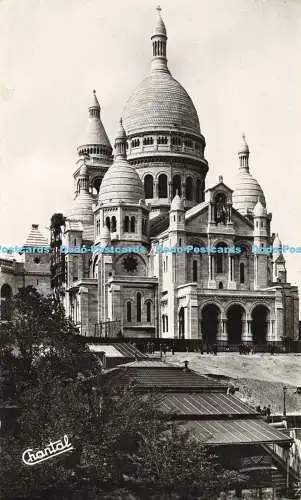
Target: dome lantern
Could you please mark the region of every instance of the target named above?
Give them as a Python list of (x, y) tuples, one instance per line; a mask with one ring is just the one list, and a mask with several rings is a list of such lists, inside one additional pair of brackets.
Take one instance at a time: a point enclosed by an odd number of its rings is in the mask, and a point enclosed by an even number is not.
[(152, 62), (151, 71), (158, 71), (169, 72), (167, 65), (166, 51), (167, 43), (167, 39), (166, 28), (161, 16), (161, 9), (159, 5), (156, 10), (158, 14), (156, 23), (154, 31), (151, 37), (153, 49), (153, 57)]

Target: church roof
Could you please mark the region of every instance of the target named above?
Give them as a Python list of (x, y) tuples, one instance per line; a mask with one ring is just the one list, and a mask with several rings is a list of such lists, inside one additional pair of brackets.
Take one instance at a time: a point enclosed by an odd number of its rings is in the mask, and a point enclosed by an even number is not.
[(39, 225), (37, 224), (32, 224), (32, 226), (30, 232), (27, 237), (25, 244), (27, 246), (36, 246), (34, 247), (41, 246), (47, 246), (48, 242), (45, 236), (43, 236), (39, 229)]
[(169, 73), (158, 72), (152, 73), (142, 80), (129, 99), (126, 104), (122, 114), (125, 128), (127, 135), (144, 131), (148, 131), (156, 129), (180, 130), (184, 132), (190, 132), (194, 134), (201, 135), (200, 126), (197, 113), (192, 101), (188, 94), (178, 81), (173, 78)]
[[(179, 82), (172, 77), (167, 67), (167, 62), (165, 50), (161, 53), (153, 56), (151, 71), (149, 75), (145, 77), (132, 94), (125, 105), (122, 115), (124, 125), (127, 135), (157, 129), (163, 129), (187, 132), (198, 135), (201, 133), (197, 112), (191, 99), (186, 91)], [(153, 36), (155, 38), (154, 44), (158, 43), (156, 39), (161, 39), (162, 46), (166, 47), (166, 29), (159, 13)]]
[(67, 214), (67, 218), (71, 220), (76, 220), (89, 223), (93, 220), (93, 210), (92, 206), (94, 202), (94, 200), (92, 196), (89, 192), (85, 191), (80, 191), (80, 192), (75, 199), (70, 209)]
[(105, 146), (111, 149), (111, 145), (104, 127), (100, 117), (100, 106), (95, 91), (93, 91), (93, 99), (92, 103), (89, 107), (89, 111), (88, 124), (84, 134), (81, 140), (80, 147), (88, 145), (98, 145)]
[(102, 203), (119, 203), (121, 202), (138, 204), (140, 200), (144, 200), (144, 189), (140, 178), (135, 168), (128, 163), (126, 159), (121, 158), (117, 158), (105, 174), (100, 187), (98, 200)]

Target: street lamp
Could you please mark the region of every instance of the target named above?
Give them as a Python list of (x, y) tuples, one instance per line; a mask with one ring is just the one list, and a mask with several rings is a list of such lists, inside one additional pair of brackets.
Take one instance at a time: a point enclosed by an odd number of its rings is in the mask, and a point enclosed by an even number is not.
[(284, 386), (283, 389), (283, 419), (286, 420), (286, 400), (287, 386)]

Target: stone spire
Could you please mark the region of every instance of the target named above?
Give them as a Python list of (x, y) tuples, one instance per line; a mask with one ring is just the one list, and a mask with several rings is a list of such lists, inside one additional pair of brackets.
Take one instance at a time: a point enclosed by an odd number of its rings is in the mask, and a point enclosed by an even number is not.
[(116, 136), (115, 143), (115, 158), (121, 158), (126, 159), (126, 133), (123, 126), (122, 122), (122, 118), (120, 118), (120, 126)]
[(96, 91), (93, 89), (93, 94), (92, 101), (88, 109), (88, 126), (85, 133), (80, 146), (77, 148), (79, 155), (95, 155), (110, 156), (112, 153), (112, 148), (104, 127), (101, 120), (100, 114), (101, 110), (99, 102), (96, 95)]
[(246, 141), (246, 137), (244, 133), (243, 133), (242, 137), (243, 141), (241, 146), (238, 152), (238, 154), (240, 162), (240, 168), (241, 168), (246, 171), (249, 172), (249, 147)]
[(151, 71), (161, 71), (169, 73), (167, 65), (166, 51), (167, 41), (167, 35), (166, 28), (161, 16), (161, 8), (159, 5), (156, 10), (157, 10), (157, 18), (155, 26), (153, 33), (151, 37), (153, 49), (153, 56), (152, 60)]

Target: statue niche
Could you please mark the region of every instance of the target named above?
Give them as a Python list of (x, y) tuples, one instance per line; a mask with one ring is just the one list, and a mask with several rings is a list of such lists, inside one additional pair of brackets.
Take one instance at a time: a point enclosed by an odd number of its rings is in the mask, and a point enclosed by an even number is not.
[(216, 224), (220, 223), (225, 225), (227, 222), (227, 211), (226, 196), (224, 193), (220, 193), (216, 195), (215, 202), (214, 219)]

